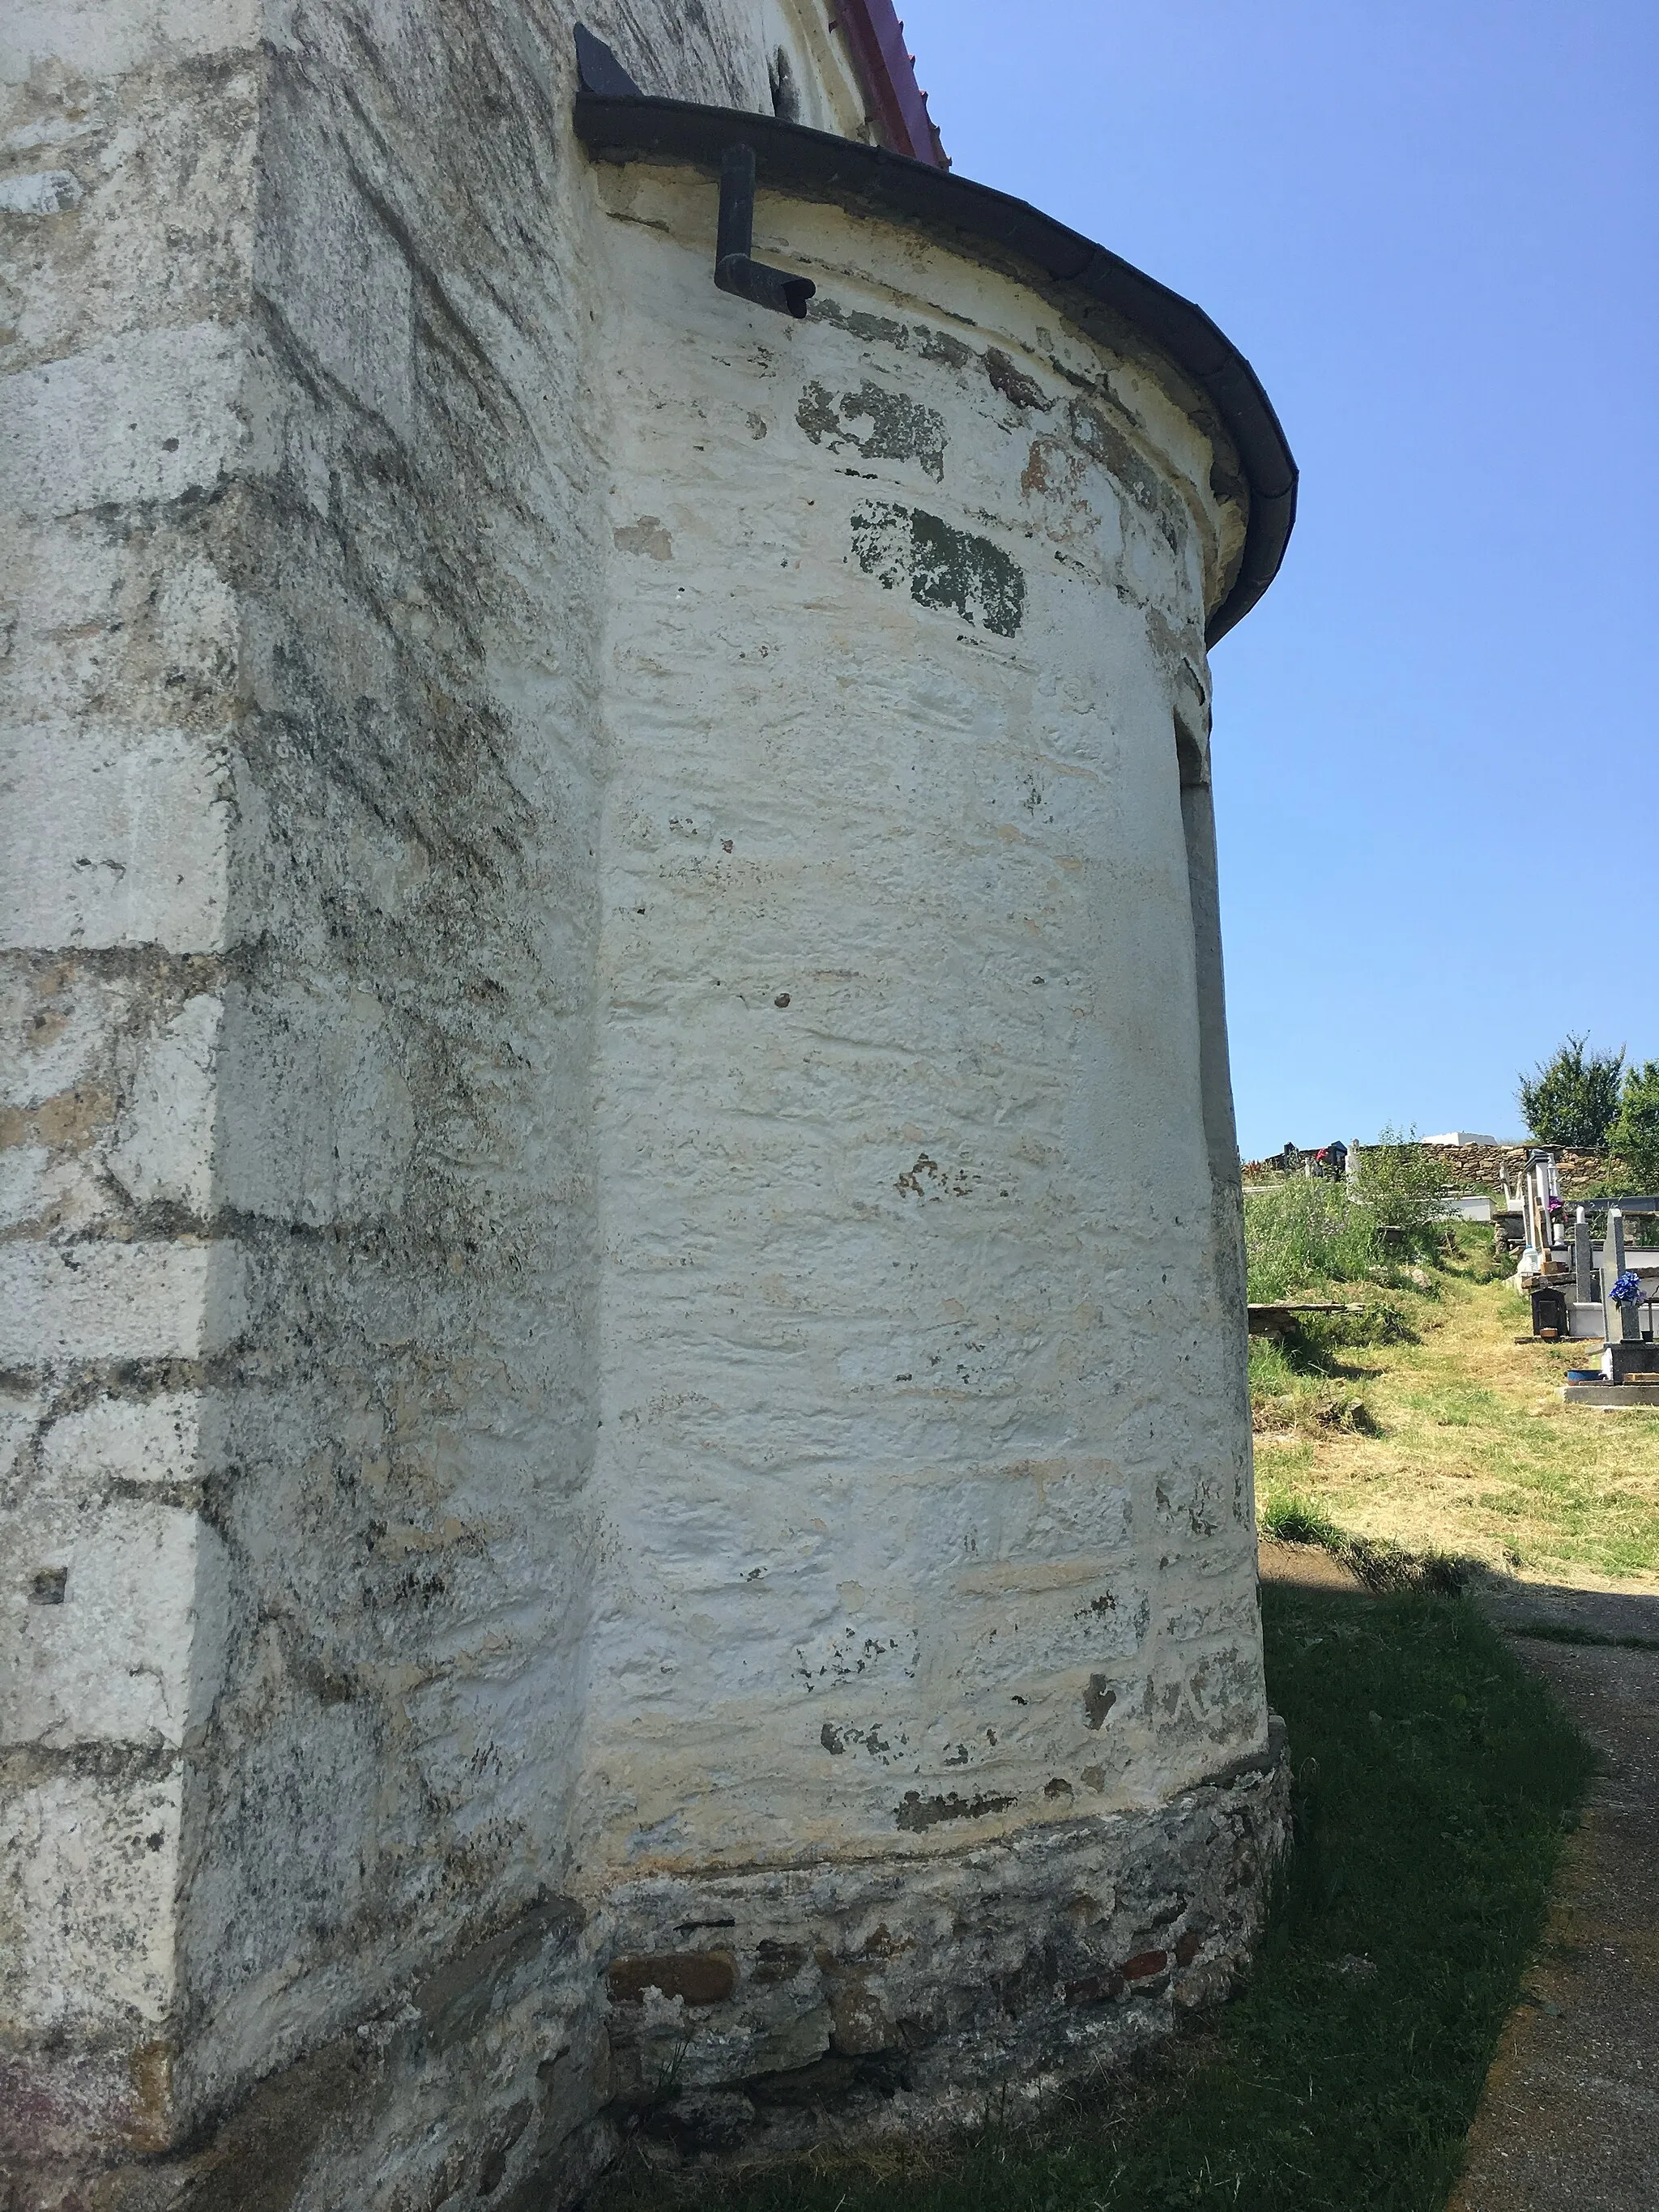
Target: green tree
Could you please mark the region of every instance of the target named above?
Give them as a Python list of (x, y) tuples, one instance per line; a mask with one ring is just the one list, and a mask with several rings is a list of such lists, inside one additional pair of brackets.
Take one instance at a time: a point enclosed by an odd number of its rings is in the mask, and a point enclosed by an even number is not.
[(1620, 1110), (1608, 1133), (1608, 1149), (1618, 1156), (1629, 1179), (1646, 1193), (1659, 1191), (1659, 1060), (1650, 1060), (1638, 1066), (1633, 1064), (1626, 1071)]
[(1551, 1146), (1594, 1152), (1605, 1151), (1613, 1123), (1620, 1110), (1620, 1078), (1625, 1056), (1622, 1046), (1617, 1054), (1589, 1053), (1586, 1037), (1571, 1035), (1548, 1061), (1540, 1065), (1532, 1079), (1518, 1077), (1517, 1099), (1528, 1128), (1539, 1143)]

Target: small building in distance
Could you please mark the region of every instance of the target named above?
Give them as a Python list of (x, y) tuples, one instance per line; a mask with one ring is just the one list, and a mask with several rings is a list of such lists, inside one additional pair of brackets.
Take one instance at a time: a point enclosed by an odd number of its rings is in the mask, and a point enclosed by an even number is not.
[(13, 746), (6, 815), (5, 1522), (0, 2135), (17, 2206), (323, 2208), (571, 2203), (634, 2128), (666, 2154), (945, 2122), (1123, 2057), (1224, 1993), (1257, 1932), (1287, 1797), (1264, 1691), (1256, 1588), (1240, 1206), (1216, 902), (1207, 650), (1271, 582), (1291, 527), (1296, 471), (1249, 366), (1202, 313), (1062, 225), (946, 169), (886, 1), (714, 0), (544, 4), (112, 3), (28, 14), (5, 95), (21, 302), (6, 348)]

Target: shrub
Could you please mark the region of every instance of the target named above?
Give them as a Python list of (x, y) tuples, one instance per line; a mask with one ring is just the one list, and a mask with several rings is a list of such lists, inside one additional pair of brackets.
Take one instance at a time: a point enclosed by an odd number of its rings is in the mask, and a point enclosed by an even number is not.
[(1650, 1060), (1626, 1071), (1620, 1109), (1608, 1132), (1608, 1148), (1618, 1156), (1628, 1178), (1647, 1194), (1659, 1189), (1659, 1061)]
[(1431, 1150), (1416, 1140), (1414, 1131), (1403, 1135), (1385, 1126), (1376, 1144), (1360, 1150), (1352, 1180), (1353, 1195), (1370, 1213), (1380, 1242), (1395, 1249), (1421, 1242), (1429, 1236), (1439, 1239), (1448, 1185), (1443, 1164)]
[(1623, 1048), (1616, 1054), (1589, 1053), (1586, 1037), (1570, 1035), (1549, 1060), (1538, 1066), (1534, 1078), (1518, 1077), (1517, 1099), (1528, 1130), (1542, 1146), (1594, 1152), (1603, 1151), (1620, 1106), (1620, 1075), (1624, 1061)]
[(1333, 1282), (1362, 1280), (1376, 1258), (1372, 1217), (1350, 1204), (1342, 1183), (1291, 1176), (1278, 1186), (1245, 1196), (1245, 1219), (1250, 1299), (1267, 1304), (1304, 1289)]

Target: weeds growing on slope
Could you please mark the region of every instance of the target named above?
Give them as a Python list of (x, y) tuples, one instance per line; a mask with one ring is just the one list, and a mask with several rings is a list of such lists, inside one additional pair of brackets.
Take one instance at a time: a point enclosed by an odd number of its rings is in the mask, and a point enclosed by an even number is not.
[(1435, 1258), (1455, 1238), (1442, 1217), (1448, 1186), (1441, 1157), (1411, 1136), (1385, 1128), (1378, 1140), (1352, 1156), (1352, 1174), (1344, 1180), (1294, 1176), (1244, 1194), (1251, 1299), (1268, 1303), (1324, 1285), (1377, 1280), (1397, 1284), (1413, 1258)]
[(1291, 1176), (1272, 1188), (1247, 1194), (1244, 1203), (1250, 1298), (1267, 1303), (1328, 1284), (1364, 1280), (1379, 1256), (1371, 1217), (1349, 1203), (1344, 1184), (1331, 1181)]
[(1413, 1340), (1415, 1332), (1396, 1304), (1376, 1304), (1356, 1312), (1303, 1315), (1295, 1327), (1278, 1337), (1253, 1337), (1249, 1346), (1249, 1366), (1254, 1425), (1259, 1432), (1291, 1432), (1310, 1437), (1339, 1432), (1370, 1433), (1376, 1425), (1364, 1388), (1375, 1370), (1371, 1364), (1355, 1362), (1354, 1353)]

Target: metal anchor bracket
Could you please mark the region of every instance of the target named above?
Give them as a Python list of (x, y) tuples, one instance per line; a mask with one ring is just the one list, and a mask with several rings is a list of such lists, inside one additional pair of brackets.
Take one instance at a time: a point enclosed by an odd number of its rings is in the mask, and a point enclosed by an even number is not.
[(751, 258), (756, 183), (756, 155), (751, 147), (738, 143), (727, 148), (722, 159), (714, 283), (718, 288), (761, 307), (801, 319), (817, 288), (811, 280), (791, 274)]

